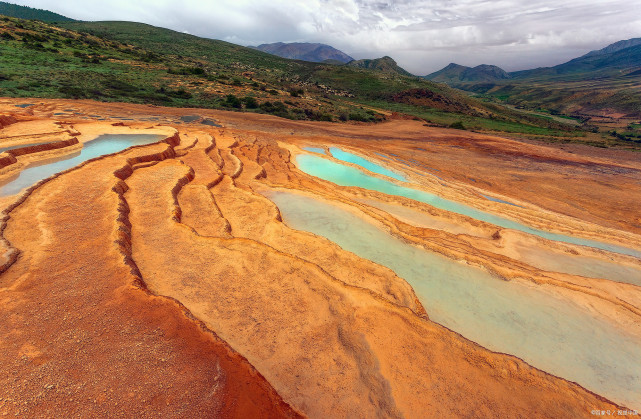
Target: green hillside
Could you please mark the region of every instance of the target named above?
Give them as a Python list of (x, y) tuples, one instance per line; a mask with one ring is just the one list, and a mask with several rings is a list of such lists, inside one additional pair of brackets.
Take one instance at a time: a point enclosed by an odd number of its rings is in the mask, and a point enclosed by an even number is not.
[(439, 125), (461, 124), (468, 129), (496, 130), (528, 133), (545, 136), (582, 134), (573, 129), (545, 118), (533, 117), (472, 99), (447, 87), (417, 77), (375, 70), (291, 60), (221, 41), (207, 39), (143, 24), (127, 22), (71, 22), (56, 26), (36, 21), (2, 18), (0, 24), (0, 96), (62, 98), (79, 98), (185, 107), (201, 107), (265, 113), (293, 119), (335, 121), (357, 121), (374, 122), (384, 117), (373, 108), (402, 112)]
[(25, 6), (21, 6), (5, 2), (0, 1), (0, 15), (14, 17), (24, 19), (31, 19), (40, 20), (46, 22), (62, 22), (73, 21), (73, 19), (45, 10)]
[(138, 47), (173, 60), (186, 58), (200, 64), (209, 72), (226, 74), (253, 73), (252, 77), (275, 85), (279, 84), (319, 88), (327, 93), (337, 96), (367, 98), (378, 98), (406, 89), (421, 87), (442, 90), (439, 86), (410, 75), (406, 76), (399, 74), (395, 77), (351, 67), (286, 59), (257, 50), (222, 41), (203, 38), (145, 24), (130, 22), (75, 22), (61, 25), (66, 28)]
[[(162, 54), (168, 59), (193, 60), (208, 71), (223, 76), (241, 78), (243, 73), (277, 90), (304, 91), (307, 97), (314, 96), (321, 104), (320, 108), (336, 119), (374, 120), (370, 111), (366, 112), (352, 104), (375, 105), (387, 110), (401, 111), (440, 125), (447, 125), (459, 122), (463, 116), (469, 128), (488, 130), (507, 130), (511, 132), (524, 132), (545, 135), (577, 135), (568, 131), (568, 127), (562, 124), (555, 124), (544, 118), (531, 118), (504, 108), (495, 108), (446, 87), (409, 74), (388, 57), (374, 60), (361, 60), (345, 65), (334, 65), (284, 59), (276, 56), (222, 41), (207, 39), (139, 23), (127, 22), (75, 22), (64, 24), (64, 27), (139, 47), (157, 54)], [(407, 104), (407, 100), (397, 100), (400, 94), (418, 89), (448, 100), (435, 100), (425, 104)], [(460, 106), (453, 112), (451, 105), (442, 102), (457, 102)]]
[(412, 76), (412, 74), (408, 72), (399, 66), (397, 64), (390, 56), (386, 56), (381, 58), (375, 59), (367, 59), (355, 60), (346, 64), (349, 66), (359, 68), (374, 70), (390, 73), (398, 74), (406, 76)]

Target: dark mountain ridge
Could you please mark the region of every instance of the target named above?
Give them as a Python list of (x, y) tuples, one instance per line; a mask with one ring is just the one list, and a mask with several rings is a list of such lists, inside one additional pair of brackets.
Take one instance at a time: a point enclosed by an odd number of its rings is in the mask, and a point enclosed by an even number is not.
[(14, 4), (0, 1), (0, 15), (1, 15), (24, 19), (33, 19), (48, 22), (68, 22), (75, 20), (59, 14), (45, 10), (24, 6)]
[(330, 61), (342, 63), (347, 63), (353, 60), (353, 58), (341, 51), (329, 45), (318, 43), (289, 43), (277, 42), (279, 43), (262, 44), (256, 47), (249, 47), (284, 58), (314, 62), (325, 62)]
[(616, 42), (598, 50), (593, 51), (564, 63), (551, 67), (541, 67), (533, 69), (517, 71), (508, 73), (496, 66), (483, 64), (472, 68), (453, 63), (439, 70), (424, 77), (430, 80), (447, 84), (457, 87), (470, 82), (488, 82), (509, 79), (521, 79), (540, 76), (560, 75), (574, 73), (604, 72), (616, 70), (635, 70), (641, 66), (641, 38), (634, 38)]
[(632, 39), (620, 41), (609, 45), (599, 50), (595, 50), (562, 64), (551, 67), (545, 67), (529, 70), (520, 71), (509, 73), (515, 78), (525, 78), (545, 75), (579, 73), (599, 72), (630, 69), (641, 67), (641, 38), (634, 38)]
[(447, 84), (464, 82), (489, 81), (505, 79), (509, 79), (510, 75), (505, 71), (499, 67), (492, 65), (482, 64), (472, 68), (453, 63), (451, 63), (443, 69), (426, 76), (425, 77), (433, 81), (447, 83)]
[(395, 60), (388, 56), (385, 56), (380, 58), (374, 59), (368, 59), (354, 60), (346, 64), (347, 66), (379, 71), (387, 73), (392, 73), (401, 75), (406, 76), (413, 77), (413, 75), (399, 66), (398, 65)]
[(465, 76), (471, 68), (452, 64), (441, 70), (426, 76), (430, 80), (447, 84), (450, 86), (478, 94), (493, 96), (516, 106), (536, 109), (543, 108), (554, 112), (593, 116), (606, 115), (621, 115), (632, 118), (641, 117), (641, 92), (638, 87), (641, 83), (641, 38), (634, 38), (614, 43), (553, 67), (545, 67), (508, 73), (508, 79), (500, 73), (484, 72), (484, 78), (476, 78)]

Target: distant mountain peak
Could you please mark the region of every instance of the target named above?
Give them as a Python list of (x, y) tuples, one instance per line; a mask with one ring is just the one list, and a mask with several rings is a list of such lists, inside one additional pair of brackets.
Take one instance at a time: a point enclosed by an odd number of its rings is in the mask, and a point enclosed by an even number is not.
[(460, 69), (465, 69), (470, 68), (456, 63), (451, 63), (447, 65), (447, 66), (443, 68), (443, 70)]
[(398, 65), (395, 60), (388, 56), (384, 56), (376, 59), (367, 59), (355, 60), (346, 64), (349, 66), (367, 69), (380, 71), (390, 73), (394, 73), (409, 76), (413, 75), (399, 66)]
[(455, 84), (463, 82), (492, 81), (511, 78), (509, 74), (501, 68), (494, 65), (482, 64), (472, 68), (454, 63), (451, 63), (442, 69), (424, 77), (433, 81), (451, 84)]
[(329, 45), (318, 43), (312, 43), (296, 42), (292, 43), (276, 42), (277, 43), (263, 44), (252, 48), (284, 58), (295, 59), (313, 62), (335, 62), (346, 63), (352, 61), (353, 58), (341, 51)]
[(599, 50), (595, 50), (590, 52), (579, 58), (590, 57), (609, 54), (617, 52), (621, 50), (636, 46), (641, 45), (641, 38), (631, 38), (633, 39), (623, 40), (611, 44)]

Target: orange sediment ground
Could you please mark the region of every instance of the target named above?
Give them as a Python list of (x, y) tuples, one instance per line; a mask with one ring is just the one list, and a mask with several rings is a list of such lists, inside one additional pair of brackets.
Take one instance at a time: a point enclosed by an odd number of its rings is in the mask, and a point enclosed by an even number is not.
[(120, 196), (127, 187), (113, 172), (125, 177), (134, 163), (174, 157), (171, 145), (161, 144), (138, 149), (90, 163), (42, 185), (12, 212), (4, 234), (11, 244), (21, 250), (21, 256), (0, 278), (0, 297), (3, 322), (0, 331), (2, 376), (0, 412), (21, 415), (48, 416), (72, 415), (93, 416), (166, 416), (293, 417), (297, 415), (250, 364), (196, 319), (177, 301), (151, 295), (144, 288), (129, 255), (127, 208)]
[[(0, 284), (0, 347), (0, 413), (37, 416), (81, 415), (85, 416), (124, 415), (202, 417), (309, 417), (588, 416), (591, 409), (615, 410), (619, 407), (575, 384), (536, 369), (517, 358), (487, 350), (430, 321), (409, 284), (388, 269), (361, 258), (318, 236), (290, 229), (282, 221), (278, 208), (258, 192), (275, 188), (289, 188), (323, 197), (370, 216), (394, 235), (451, 257), (484, 267), (505, 278), (545, 284), (566, 297), (583, 302), (610, 319), (638, 332), (641, 295), (636, 286), (595, 279), (581, 282), (574, 276), (542, 271), (517, 260), (515, 256), (498, 248), (508, 240), (525, 243), (528, 239), (511, 232), (492, 238), (497, 228), (399, 200), (395, 204), (433, 214), (442, 229), (419, 227), (365, 203), (371, 201), (386, 204), (381, 194), (336, 187), (303, 174), (289, 161), (299, 145), (347, 144), (366, 153), (395, 150), (399, 155), (419, 146), (434, 151), (430, 164), (452, 180), (463, 199), (472, 199), (448, 156), (461, 155), (474, 164), (492, 161), (490, 147), (531, 162), (519, 169), (506, 158), (493, 157), (506, 176), (500, 179), (499, 170), (475, 168), (479, 179), (491, 179), (490, 191), (518, 201), (551, 222), (555, 221), (546, 211), (559, 211), (563, 225), (580, 225), (588, 236), (610, 238), (619, 235), (633, 247), (638, 229), (621, 208), (638, 195), (612, 200), (615, 189), (585, 175), (591, 191), (563, 191), (521, 191), (512, 175), (528, 177), (532, 167), (575, 165), (600, 165), (635, 172), (638, 162), (607, 156), (579, 155), (530, 144), (516, 150), (515, 141), (474, 134), (454, 139), (450, 131), (427, 128), (414, 121), (394, 121), (369, 127), (286, 121), (266, 116), (76, 101), (46, 101), (18, 112), (10, 99), (2, 101), (0, 111), (12, 113), (6, 137), (44, 132), (55, 121), (83, 142), (102, 132), (164, 132), (169, 140), (98, 159), (41, 184), (22, 199), (2, 199), (9, 213), (2, 230), (8, 253)], [(55, 119), (52, 114), (71, 107), (84, 113), (133, 118), (122, 126), (70, 118)], [(224, 128), (178, 124), (180, 116), (197, 114), (218, 120)], [(477, 236), (447, 232), (447, 227), (468, 223)], [(586, 208), (590, 193), (606, 197), (598, 209)], [(560, 198), (574, 198), (582, 210), (564, 206)], [(145, 121), (151, 114), (165, 119), (162, 123)], [(631, 179), (622, 181), (623, 189), (633, 191)]]

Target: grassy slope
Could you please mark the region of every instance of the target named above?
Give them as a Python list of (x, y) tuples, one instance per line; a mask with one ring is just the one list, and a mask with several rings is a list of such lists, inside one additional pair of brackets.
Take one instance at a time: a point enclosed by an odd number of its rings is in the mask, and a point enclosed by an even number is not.
[(557, 112), (569, 114), (577, 114), (598, 115), (602, 113), (620, 113), (633, 118), (641, 118), (641, 75), (615, 75), (599, 77), (574, 74), (570, 76), (554, 76), (502, 81), (490, 83), (476, 83), (460, 84), (459, 88), (473, 92), (493, 96), (514, 105), (530, 108), (543, 108)]
[[(530, 133), (534, 129), (542, 134), (557, 135), (559, 126), (543, 118), (525, 118), (521, 114), (499, 107), (493, 107), (460, 94), (452, 89), (419, 78), (349, 67), (289, 60), (222, 41), (210, 40), (147, 25), (128, 22), (75, 22), (61, 24), (64, 29), (40, 22), (2, 17), (0, 24), (0, 96), (89, 98), (98, 100), (149, 103), (165, 106), (185, 106), (234, 109), (268, 113), (296, 119), (327, 120), (345, 119), (374, 120), (379, 117), (355, 103), (372, 104), (383, 109), (398, 110), (437, 123), (445, 124), (465, 118), (468, 127)], [(439, 110), (439, 99), (424, 105), (409, 102), (397, 103), (396, 95), (410, 89), (418, 89), (457, 105), (453, 109)]]
[[(549, 130), (549, 121), (542, 118), (525, 118), (520, 114), (496, 107), (492, 108), (444, 86), (409, 75), (372, 71), (346, 66), (325, 65), (283, 59), (251, 49), (221, 41), (206, 39), (138, 23), (124, 22), (77, 22), (64, 25), (68, 28), (139, 46), (151, 51), (195, 59), (205, 57), (207, 65), (222, 73), (234, 67), (255, 73), (254, 78), (276, 86), (284, 84), (303, 88), (307, 91), (317, 89), (326, 102), (329, 98), (338, 109), (338, 114), (348, 112), (353, 115), (354, 110), (347, 106), (340, 96), (354, 97), (359, 102), (390, 110), (398, 110), (440, 124), (448, 124), (460, 120), (463, 112), (468, 127), (483, 129), (530, 133), (534, 129), (541, 134), (553, 135), (566, 134), (558, 130), (566, 127), (557, 124)], [(394, 103), (390, 96), (409, 89), (426, 89), (464, 104), (458, 112), (446, 112), (433, 108)], [(472, 111), (466, 113), (464, 107)], [(505, 123), (496, 123), (503, 119)]]

